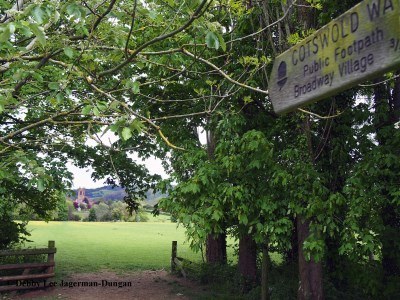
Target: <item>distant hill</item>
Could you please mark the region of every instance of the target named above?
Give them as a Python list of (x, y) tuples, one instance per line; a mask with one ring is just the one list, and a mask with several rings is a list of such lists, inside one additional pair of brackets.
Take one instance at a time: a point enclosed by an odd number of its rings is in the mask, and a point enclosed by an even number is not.
[[(113, 201), (117, 201), (122, 200), (126, 195), (124, 188), (119, 187), (103, 186), (103, 187), (92, 189), (85, 189), (85, 195), (92, 200), (97, 201), (102, 200), (109, 201), (109, 200)], [(146, 197), (145, 201), (147, 205), (153, 206), (162, 198), (167, 195), (158, 192), (154, 194), (152, 189), (146, 192)], [(77, 191), (69, 197), (75, 200)]]

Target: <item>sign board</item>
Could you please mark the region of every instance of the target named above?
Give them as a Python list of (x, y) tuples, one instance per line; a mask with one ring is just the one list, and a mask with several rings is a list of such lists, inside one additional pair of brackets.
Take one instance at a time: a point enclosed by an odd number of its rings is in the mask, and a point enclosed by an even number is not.
[(277, 57), (272, 70), (269, 87), (269, 91), (273, 106), (276, 113), (284, 113), (306, 104), (311, 103), (335, 94), (379, 74), (383, 73), (400, 66), (400, 0), (365, 0), (352, 8), (285, 52)]

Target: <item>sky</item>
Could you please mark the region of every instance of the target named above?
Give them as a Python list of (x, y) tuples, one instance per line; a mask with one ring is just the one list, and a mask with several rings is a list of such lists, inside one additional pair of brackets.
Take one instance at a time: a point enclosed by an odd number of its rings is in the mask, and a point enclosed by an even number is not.
[[(75, 167), (71, 161), (68, 165), (69, 171), (73, 173), (74, 177), (73, 184), (73, 189), (78, 189), (79, 187), (90, 188), (96, 188), (101, 187), (105, 185), (105, 179), (96, 181), (94, 181), (91, 177), (93, 170), (92, 168), (88, 168), (82, 169)], [(158, 174), (162, 176), (162, 178), (168, 178), (168, 176), (165, 172), (162, 166), (162, 161), (154, 157), (150, 157), (150, 158), (144, 161), (140, 159), (135, 155), (129, 156), (138, 163), (144, 164), (147, 168), (151, 174)], [(113, 142), (118, 138), (113, 134), (108, 132), (101, 139), (104, 144), (108, 145)], [(198, 128), (199, 135), (201, 144), (206, 144), (206, 134), (203, 128)], [(92, 146), (97, 144), (94, 140), (90, 140), (85, 143)]]
[[(91, 168), (81, 169), (77, 167), (73, 166), (73, 164), (69, 162), (68, 167), (69, 171), (73, 172), (74, 177), (73, 184), (73, 188), (76, 189), (80, 187), (90, 188), (94, 188), (101, 187), (105, 185), (104, 180), (100, 180), (95, 182), (91, 177), (93, 169)], [(151, 174), (160, 174), (163, 178), (167, 178), (167, 174), (165, 173), (163, 168), (161, 164), (161, 160), (152, 157), (143, 162), (146, 166)], [(136, 159), (137, 162), (142, 163), (141, 159)]]
[[(94, 188), (101, 187), (105, 185), (105, 178), (102, 180), (94, 181), (91, 177), (93, 170), (91, 167), (82, 169), (75, 166), (70, 161), (67, 166), (70, 172), (72, 172), (74, 177), (73, 182), (73, 188), (76, 189), (80, 187), (89, 188)], [(130, 155), (128, 156), (138, 163), (145, 164), (151, 174), (160, 174), (164, 179), (168, 177), (163, 168), (161, 162), (161, 160), (154, 157), (152, 157), (144, 161), (136, 156), (138, 155)], [(114, 142), (118, 139), (113, 133), (109, 132), (100, 137), (103, 144), (108, 145)], [(90, 146), (94, 146), (98, 144), (95, 140), (89, 140), (85, 143)]]

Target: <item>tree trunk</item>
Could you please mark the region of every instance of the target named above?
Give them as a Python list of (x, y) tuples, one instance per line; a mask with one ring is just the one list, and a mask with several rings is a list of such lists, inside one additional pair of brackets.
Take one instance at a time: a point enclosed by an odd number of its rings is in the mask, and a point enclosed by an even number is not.
[(225, 232), (220, 234), (210, 234), (207, 236), (206, 245), (206, 259), (207, 263), (216, 264), (226, 264), (227, 260), (226, 247), (226, 236)]
[[(227, 260), (226, 247), (226, 233), (213, 234), (215, 233), (211, 233), (207, 235), (206, 244), (206, 259), (207, 263), (216, 264), (226, 264)], [(208, 158), (210, 161), (214, 160), (215, 151), (216, 143), (215, 135), (213, 131), (206, 131), (207, 145), (207, 150)], [(210, 123), (210, 120), (206, 121)]]
[(392, 100), (392, 115), (393, 123), (395, 123), (399, 121), (400, 119), (400, 71), (396, 71), (398, 72), (394, 73), (398, 76), (395, 80), (395, 84), (393, 89)]
[(244, 290), (245, 292), (249, 290), (253, 287), (256, 282), (257, 276), (257, 267), (256, 263), (257, 253), (257, 246), (251, 235), (247, 234), (240, 237), (239, 244), (239, 259), (238, 263), (239, 273), (243, 276), (244, 280)]
[[(374, 120), (378, 142), (380, 146), (385, 146), (390, 140), (392, 136), (382, 133), (385, 126), (391, 126), (400, 119), (400, 77), (395, 79), (395, 83), (393, 89), (384, 84), (380, 84), (374, 87), (375, 120)], [(390, 196), (387, 194), (387, 201), (383, 206), (381, 210), (382, 221), (385, 228), (382, 234), (382, 263), (383, 273), (386, 281), (392, 276), (400, 276), (400, 271), (399, 256), (398, 238), (396, 238), (400, 228), (400, 217), (396, 210), (395, 206), (391, 202)], [(379, 82), (383, 80), (383, 76), (374, 81)], [(400, 74), (399, 70), (396, 75)]]
[(302, 24), (304, 29), (307, 30), (315, 27), (316, 20), (315, 9), (311, 8), (310, 7), (308, 1), (304, 0), (299, 0), (301, 1), (298, 1), (299, 6), (298, 9), (298, 16), (299, 20), (301, 20), (303, 24)]
[(297, 263), (298, 257), (298, 249), (297, 232), (297, 228), (296, 219), (294, 219), (290, 221), (294, 222), (293, 223), (293, 228), (291, 234), (290, 242), (291, 244), (291, 248), (285, 252), (285, 263), (290, 264)]
[(303, 249), (303, 244), (305, 240), (309, 234), (309, 221), (305, 220), (299, 216), (297, 219), (298, 245), (299, 259), (299, 279), (298, 300), (320, 300), (324, 299), (323, 291), (322, 276), (322, 262), (315, 262), (313, 258), (309, 261), (306, 260)]
[(385, 278), (386, 280), (392, 276), (400, 276), (399, 252), (399, 248), (396, 244), (400, 241), (397, 237), (399, 230), (400, 216), (395, 213), (396, 209), (391, 205), (389, 204), (384, 206), (381, 213), (383, 222), (385, 226), (385, 229), (382, 235), (382, 265)]
[[(385, 130), (381, 130), (386, 126), (391, 125), (390, 114), (391, 110), (390, 105), (391, 100), (390, 99), (390, 93), (388, 87), (383, 83), (374, 86), (373, 90), (374, 92), (374, 110), (375, 108), (374, 117), (374, 123), (376, 134), (376, 138), (380, 146), (381, 145), (385, 145), (387, 141), (388, 137), (385, 133)], [(378, 83), (384, 80), (383, 75), (374, 80), (374, 83)]]
[(262, 269), (261, 290), (261, 300), (268, 300), (270, 299), (269, 294), (269, 273), (268, 275), (270, 263), (268, 249), (268, 243), (267, 243), (263, 246), (262, 251)]

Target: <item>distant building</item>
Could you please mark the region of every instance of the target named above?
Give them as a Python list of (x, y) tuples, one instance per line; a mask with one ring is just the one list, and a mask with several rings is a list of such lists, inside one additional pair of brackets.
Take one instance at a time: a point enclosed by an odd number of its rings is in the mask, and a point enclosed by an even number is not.
[(80, 204), (85, 203), (89, 209), (93, 206), (94, 202), (88, 198), (85, 194), (85, 188), (79, 188), (77, 192), (77, 197), (74, 202), (74, 205), (76, 209), (80, 208)]

